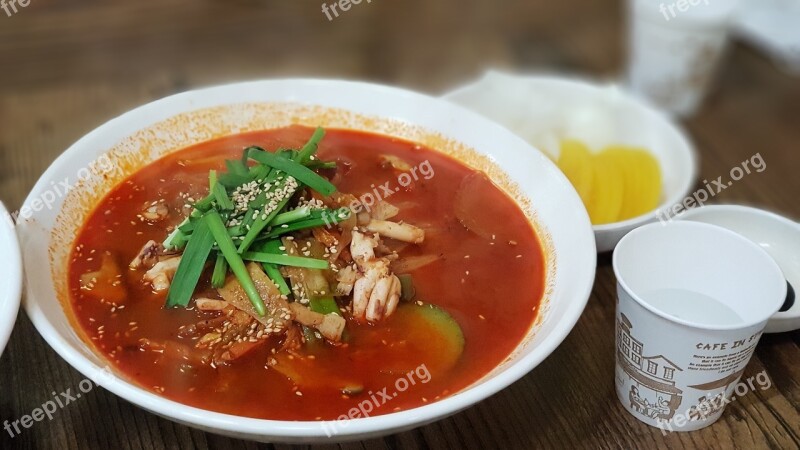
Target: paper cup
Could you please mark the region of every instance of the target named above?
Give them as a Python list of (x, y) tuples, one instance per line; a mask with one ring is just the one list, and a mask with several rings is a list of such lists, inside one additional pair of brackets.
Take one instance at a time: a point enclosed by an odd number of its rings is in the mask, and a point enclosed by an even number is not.
[(781, 271), (773, 259), (756, 244), (737, 234), (717, 226), (694, 222), (673, 222), (666, 225), (656, 223), (644, 226), (631, 232), (620, 241), (612, 258), (618, 285), (618, 299), (616, 317), (616, 390), (621, 403), (634, 417), (650, 425), (671, 431), (691, 431), (710, 425), (720, 417), (753, 353), (767, 322), (780, 309), (786, 294), (786, 283)]
[(657, 2), (650, 0), (629, 0), (629, 19), (628, 42), (629, 52), (628, 81), (633, 91), (668, 111), (681, 116), (693, 113), (703, 98), (715, 73), (726, 47), (731, 21), (737, 2), (733, 0), (668, 0)]

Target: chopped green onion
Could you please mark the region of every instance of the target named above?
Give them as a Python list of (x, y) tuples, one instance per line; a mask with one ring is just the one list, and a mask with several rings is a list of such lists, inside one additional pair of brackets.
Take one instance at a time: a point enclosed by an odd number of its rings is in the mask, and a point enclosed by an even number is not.
[(318, 313), (325, 315), (333, 313), (341, 316), (341, 312), (335, 300), (332, 296), (322, 296), (314, 297), (312, 296), (309, 300), (309, 305), (311, 310)]
[(162, 245), (168, 250), (176, 249), (180, 249), (184, 247), (187, 243), (185, 234), (181, 231), (181, 227), (189, 223), (189, 218), (187, 217), (179, 226), (175, 228), (165, 240)]
[(232, 271), (242, 286), (258, 314), (262, 316), (266, 315), (266, 307), (246, 267), (225, 227), (220, 216), (216, 211), (212, 210), (205, 214), (203, 222), (207, 224), (220, 249)]
[(311, 215), (311, 208), (308, 206), (304, 206), (281, 214), (278, 214), (275, 218), (269, 225), (273, 227), (304, 219)]
[(294, 231), (330, 225), (331, 219), (315, 218), (305, 220), (282, 225), (269, 231), (263, 238), (272, 239)]
[[(287, 195), (269, 215), (264, 219), (260, 214), (252, 224), (251, 224), (248, 232), (238, 249), (238, 253), (245, 253), (256, 240), (259, 235), (264, 229), (286, 205), (290, 200), (292, 195)], [(286, 178), (280, 183), (276, 183), (275, 189), (282, 189), (285, 184)]]
[(261, 263), (264, 268), (265, 272), (269, 277), (278, 287), (282, 295), (289, 295), (291, 291), (285, 279), (276, 265), (267, 263)]
[(228, 266), (227, 262), (221, 253), (217, 255), (214, 270), (212, 276), (211, 282), (213, 287), (219, 289), (225, 285), (226, 278), (228, 270)]
[(189, 235), (190, 234), (194, 231), (195, 227), (195, 223), (190, 219), (178, 226), (178, 230), (185, 235)]
[(242, 259), (246, 260), (287, 266), (307, 268), (318, 269), (328, 269), (329, 265), (328, 261), (320, 259), (302, 257), (279, 254), (260, 252), (246, 252), (242, 255)]
[(238, 160), (226, 160), (226, 166), (228, 170), (228, 173), (232, 173), (238, 175), (245, 176), (249, 175), (250, 172), (245, 162)]
[(227, 188), (232, 189), (252, 181), (251, 177), (248, 175), (241, 175), (229, 172), (224, 174), (219, 177), (218, 182)]
[(336, 191), (336, 187), (327, 180), (306, 167), (292, 160), (265, 151), (255, 152), (250, 151), (249, 157), (261, 163), (282, 171), (288, 175), (294, 177), (297, 181), (326, 196), (330, 195)]
[(209, 173), (209, 181), (211, 196), (212, 194), (217, 205), (220, 209), (229, 211), (234, 209), (234, 204), (230, 199), (224, 186), (218, 182), (216, 170), (211, 170)]
[(186, 247), (170, 287), (166, 302), (167, 307), (181, 306), (186, 307), (191, 299), (212, 249), (215, 238), (210, 230), (207, 222), (203, 220), (197, 226)]
[(319, 144), (325, 134), (325, 130), (321, 127), (317, 127), (309, 140), (300, 151), (296, 156), (295, 161), (301, 164), (305, 164), (309, 160), (312, 155), (316, 153)]
[(256, 249), (256, 251), (266, 253), (281, 254), (285, 254), (285, 248), (280, 240), (276, 239), (261, 243)]
[(204, 212), (211, 208), (215, 199), (213, 192), (212, 193), (210, 189), (210, 193), (204, 198), (198, 201), (193, 205), (195, 209)]
[(220, 183), (217, 183), (212, 190), (216, 201), (219, 208), (223, 210), (230, 211), (234, 210), (235, 206), (228, 196), (224, 186)]
[(326, 169), (333, 169), (337, 168), (337, 161), (314, 161), (310, 161), (305, 164), (308, 168), (313, 170)]

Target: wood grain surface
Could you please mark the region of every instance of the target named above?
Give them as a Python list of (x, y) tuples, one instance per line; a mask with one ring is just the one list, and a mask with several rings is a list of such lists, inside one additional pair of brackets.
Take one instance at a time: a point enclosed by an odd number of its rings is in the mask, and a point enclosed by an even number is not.
[[(305, 76), (360, 79), (398, 85), (437, 95), (479, 75), (487, 66), (528, 72), (539, 69), (581, 73), (603, 79), (619, 75), (624, 64), (623, 1), (561, 0), (557, 1), (383, 0), (364, 1), (331, 22), (321, 13), (321, 1), (293, 0), (34, 0), (9, 18), (0, 9), (0, 199), (12, 209), (19, 208), (28, 190), (57, 155), (89, 130), (137, 105), (193, 87), (254, 78)], [(328, 445), (322, 448), (708, 448), (799, 448), (800, 440), (800, 332), (764, 337), (744, 376), (766, 371), (773, 383), (769, 389), (753, 391), (729, 406), (719, 423), (698, 432), (668, 434), (643, 425), (622, 409), (613, 390), (615, 282), (608, 256), (600, 256), (594, 291), (584, 314), (566, 341), (539, 367), (504, 391), (456, 416), (410, 432), (366, 442)], [(702, 178), (714, 179), (759, 152), (768, 166), (764, 172), (751, 174), (716, 196), (715, 202), (755, 204), (795, 218), (800, 217), (800, 80), (783, 74), (761, 55), (740, 44), (734, 45), (714, 91), (699, 114), (685, 123), (702, 156)], [(271, 448), (196, 431), (155, 416), (98, 388), (13, 439), (0, 428), (0, 448)], [(75, 390), (83, 377), (52, 351), (21, 312), (8, 348), (0, 361), (0, 420), (16, 420), (67, 388)]]

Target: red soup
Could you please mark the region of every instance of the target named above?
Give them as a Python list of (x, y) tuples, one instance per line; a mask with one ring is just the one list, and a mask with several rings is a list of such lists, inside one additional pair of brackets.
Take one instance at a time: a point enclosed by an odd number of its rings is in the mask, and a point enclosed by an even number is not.
[(322, 420), (385, 414), (417, 407), (450, 396), (486, 375), (514, 350), (534, 322), (544, 289), (545, 264), (538, 237), (517, 204), (480, 173), (449, 157), (416, 144), (384, 136), (345, 130), (315, 130), (299, 126), (227, 136), (178, 151), (143, 168), (111, 191), (87, 219), (74, 244), (69, 273), (71, 303), (77, 321), (98, 351), (118, 370), (143, 388), (184, 404), (233, 415), (276, 420)]

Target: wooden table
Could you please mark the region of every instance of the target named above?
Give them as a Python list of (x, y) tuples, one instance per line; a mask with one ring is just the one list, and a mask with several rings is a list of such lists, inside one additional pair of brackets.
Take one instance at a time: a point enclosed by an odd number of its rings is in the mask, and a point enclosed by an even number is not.
[[(0, 199), (17, 209), (37, 178), (56, 156), (86, 132), (134, 106), (187, 88), (235, 80), (296, 75), (363, 79), (395, 84), (435, 94), (475, 77), (487, 66), (523, 70), (544, 68), (609, 77), (619, 72), (624, 61), (622, 3), (571, 0), (537, 1), (376, 0), (364, 2), (329, 22), (321, 11), (321, 1), (236, 0), (80, 1), (33, 0), (10, 18), (0, 11)], [(340, 445), (345, 448), (597, 447), (612, 448), (662, 447), (799, 448), (800, 439), (800, 332), (764, 337), (744, 376), (767, 370), (773, 385), (769, 390), (756, 390), (728, 407), (721, 421), (702, 431), (664, 436), (623, 411), (613, 391), (614, 337), (614, 279), (608, 258), (601, 256), (594, 290), (585, 313), (567, 340), (536, 370), (499, 394), (454, 417), (420, 429), (378, 440)], [(799, 218), (800, 82), (783, 74), (752, 49), (736, 45), (721, 76), (716, 90), (699, 115), (685, 123), (702, 154), (702, 176), (713, 180), (759, 151), (768, 167), (763, 173), (753, 173), (719, 195), (715, 201), (755, 204)], [(0, 429), (0, 448), (256, 448), (251, 444), (208, 434), (163, 420), (99, 388), (13, 439)], [(0, 420), (16, 420), (67, 388), (75, 389), (83, 378), (50, 349), (21, 312), (10, 345), (0, 361)]]

